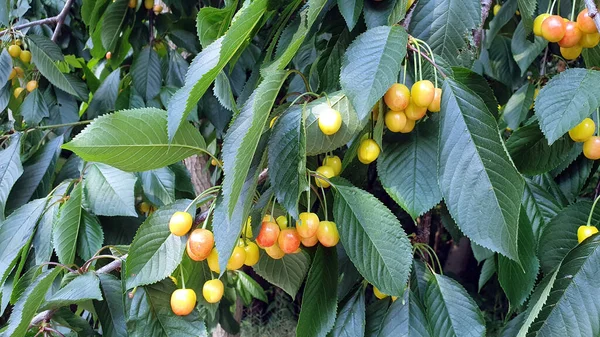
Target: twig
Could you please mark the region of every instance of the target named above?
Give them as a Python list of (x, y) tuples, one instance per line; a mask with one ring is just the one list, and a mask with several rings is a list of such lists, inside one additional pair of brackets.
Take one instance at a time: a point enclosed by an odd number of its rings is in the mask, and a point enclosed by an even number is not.
[(585, 3), (588, 10), (588, 15), (593, 19), (598, 30), (599, 32), (600, 30), (600, 17), (598, 14), (598, 9), (594, 1), (592, 0), (584, 0)]
[(413, 52), (418, 53), (426, 60), (436, 68), (442, 76), (442, 77), (446, 78), (447, 76), (443, 69), (438, 66), (427, 54), (418, 50), (410, 44), (408, 44), (408, 49), (412, 50)]
[(57, 17), (55, 30), (51, 39), (54, 42), (56, 42), (58, 38), (60, 31), (72, 4), (74, 3), (74, 0), (67, 0), (63, 8)]
[(486, 20), (489, 15), (490, 10), (493, 2), (492, 0), (481, 0), (481, 7), (482, 5), (481, 14), (481, 24), (479, 28), (474, 31), (474, 40), (475, 46), (479, 48), (480, 47), (483, 40), (484, 33), (484, 29), (483, 28)]
[(53, 35), (52, 40), (55, 41), (55, 36), (57, 36), (57, 33), (64, 22), (70, 8), (74, 2), (74, 0), (67, 0), (63, 8), (60, 13), (56, 16), (51, 17), (43, 19), (33, 21), (11, 27), (0, 31), (0, 37), (6, 34), (12, 30), (20, 30), (31, 27), (39, 25), (54, 24), (56, 23), (57, 25)]
[(548, 52), (549, 52), (549, 48), (548, 45), (545, 49), (545, 51), (542, 59), (542, 63), (540, 71), (540, 75), (541, 77), (545, 76), (546, 72), (546, 68)]

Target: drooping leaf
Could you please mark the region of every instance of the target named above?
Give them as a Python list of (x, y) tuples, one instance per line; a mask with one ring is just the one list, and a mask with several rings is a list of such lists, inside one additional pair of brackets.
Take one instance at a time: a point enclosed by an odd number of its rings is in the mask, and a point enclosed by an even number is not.
[(554, 285), (558, 271), (558, 267), (553, 273), (546, 275), (538, 285), (532, 295), (527, 308), (519, 322), (520, 326), (517, 337), (525, 337), (529, 329), (534, 321), (538, 316), (547, 300), (551, 290)]
[(95, 215), (116, 216), (137, 216), (135, 205), (134, 186), (137, 179), (134, 174), (123, 171), (101, 163), (91, 163), (86, 166), (83, 181), (84, 185), (85, 199), (91, 210)]
[(237, 271), (238, 279), (238, 283), (245, 291), (253, 297), (262, 301), (268, 303), (267, 295), (261, 285), (249, 275), (241, 271)]
[(20, 111), (25, 121), (26, 122), (31, 125), (36, 125), (40, 123), (42, 119), (49, 116), (49, 109), (40, 90), (36, 89), (25, 97), (23, 103), (20, 107)]
[(315, 255), (307, 278), (307, 282), (304, 290), (301, 309), (299, 316), (296, 332), (296, 336), (326, 336), (333, 327), (335, 321), (337, 305), (337, 285), (338, 279), (337, 256), (335, 247), (329, 248), (319, 245)]
[[(531, 106), (533, 105), (535, 88), (532, 84), (526, 83), (512, 95), (504, 108), (503, 117), (509, 128), (516, 130), (522, 122), (526, 120)], [(538, 125), (539, 130), (539, 123), (532, 123)]]
[(99, 222), (95, 216), (84, 210), (81, 215), (81, 225), (77, 242), (77, 254), (84, 260), (88, 260), (94, 256), (94, 254), (102, 248), (104, 240), (104, 234)]
[[(524, 182), (510, 161), (498, 132), (498, 126), (481, 99), (464, 86), (450, 79), (446, 79), (443, 89), (441, 117), (439, 182), (448, 209), (463, 233), (476, 243), (518, 261), (517, 239), (520, 202), (523, 192)], [(479, 214), (486, 214), (485, 218)]]
[(389, 336), (426, 337), (430, 337), (430, 333), (424, 311), (416, 296), (408, 289), (404, 296), (393, 302), (387, 311), (378, 335), (382, 337)]
[(552, 78), (541, 90), (535, 101), (535, 113), (539, 120), (541, 128), (549, 143), (552, 144), (587, 117), (600, 106), (600, 72), (595, 70), (589, 70), (581, 68), (571, 68)]
[(167, 204), (169, 204), (175, 201), (175, 174), (169, 167), (163, 167), (155, 170), (140, 172), (140, 181), (145, 195), (152, 204), (161, 206)]
[(10, 137), (10, 143), (4, 150), (0, 151), (0, 220), (4, 219), (4, 208), (11, 189), (23, 172), (20, 156), (21, 144), (21, 133), (17, 133)]
[(388, 308), (390, 305), (391, 298), (384, 298), (386, 299), (371, 302), (366, 308), (365, 317), (365, 336), (377, 336), (383, 328), (382, 325), (387, 313)]
[(52, 233), (54, 224), (59, 218), (59, 203), (55, 203), (48, 206), (44, 212), (39, 222), (33, 238), (32, 245), (34, 249), (35, 260), (35, 264), (38, 265), (45, 262), (50, 261), (53, 250)]
[(225, 33), (237, 6), (237, 1), (233, 1), (231, 4), (227, 4), (224, 8), (205, 7), (201, 8), (198, 12), (196, 21), (197, 33), (200, 42), (203, 47), (207, 46)]
[(339, 26), (336, 25), (331, 28), (336, 30), (332, 32), (332, 38), (328, 41), (326, 49), (318, 55), (317, 64), (317, 69), (319, 77), (319, 89), (328, 92), (336, 91), (340, 89), (340, 72), (343, 56), (346, 49), (349, 45), (353, 36), (345, 26), (341, 31)]
[(100, 85), (94, 94), (94, 95), (86, 112), (89, 118), (95, 118), (108, 112), (113, 112), (115, 109), (119, 89), (120, 77), (120, 67), (109, 74)]
[(157, 96), (160, 92), (162, 81), (160, 60), (158, 55), (151, 46), (145, 46), (135, 59), (131, 67), (131, 74), (134, 86), (138, 93), (148, 102)]
[(498, 104), (495, 95), (486, 78), (479, 74), (469, 69), (461, 67), (451, 67), (453, 77), (456, 81), (461, 83), (470, 89), (482, 99), (490, 112), (497, 118), (498, 113)]
[(129, 0), (114, 0), (116, 1), (110, 2), (103, 16), (101, 35), (102, 46), (108, 51), (114, 51), (122, 32), (128, 9)]
[(364, 336), (365, 332), (365, 292), (364, 287), (360, 287), (345, 304), (340, 310), (335, 323), (332, 333), (333, 337), (343, 337)]
[(143, 171), (163, 167), (200, 152), (206, 145), (200, 133), (192, 125), (187, 123), (183, 124), (171, 142), (169, 143), (166, 127), (166, 112), (155, 108), (147, 108), (143, 109), (124, 110), (101, 116), (89, 125), (70, 142), (62, 147), (72, 151), (87, 161), (101, 162), (125, 171)]
[(10, 74), (13, 68), (13, 62), (11, 57), (9, 53), (8, 52), (8, 48), (4, 48), (0, 54), (0, 83), (4, 83), (8, 82)]
[(511, 39), (502, 35), (497, 35), (493, 41), (489, 49), (489, 63), (491, 72), (485, 71), (491, 76), (508, 87), (511, 87), (515, 81), (519, 78), (520, 74), (518, 66), (512, 57), (511, 44)]
[(536, 243), (541, 234), (542, 229), (549, 223), (552, 218), (558, 214), (564, 205), (551, 194), (548, 190), (548, 185), (535, 182), (526, 178), (522, 204), (531, 223), (535, 241)]
[(478, 283), (478, 292), (481, 292), (481, 290), (485, 285), (497, 271), (496, 261), (493, 257), (485, 260), (481, 270), (481, 272)]
[(59, 260), (63, 264), (68, 265), (73, 264), (75, 260), (78, 238), (80, 234), (83, 210), (82, 205), (82, 183), (76, 185), (70, 194), (68, 199), (60, 209), (60, 218), (54, 223), (53, 234), (53, 241), (55, 250)]
[(522, 17), (522, 21), (524, 25), (527, 35), (532, 31), (533, 27), (533, 16), (535, 12), (537, 5), (537, 1), (533, 0), (517, 0), (518, 6)]
[[(126, 286), (127, 290), (138, 286), (151, 284), (163, 280), (175, 270), (181, 261), (185, 249), (186, 241), (185, 235), (180, 237), (171, 234), (168, 224), (171, 217), (176, 211), (184, 211), (187, 206), (191, 201), (184, 199), (160, 208), (149, 216), (144, 222), (138, 230), (129, 250), (129, 255), (125, 264)], [(188, 211), (193, 217), (195, 208), (191, 207)]]
[(508, 0), (503, 3), (498, 13), (494, 15), (492, 19), (489, 23), (489, 28), (485, 35), (485, 41), (486, 49), (490, 47), (491, 43), (500, 30), (514, 17), (518, 5), (516, 0)]
[(400, 26), (380, 26), (366, 31), (353, 41), (344, 55), (340, 77), (340, 83), (344, 92), (348, 97), (357, 113), (360, 120), (364, 120), (374, 105), (385, 93), (392, 84), (396, 82), (403, 58), (406, 54), (406, 48), (408, 36), (405, 30)]
[(126, 322), (124, 303), (125, 290), (121, 281), (111, 274), (98, 274), (102, 291), (103, 301), (94, 301), (94, 307), (97, 313), (103, 332), (103, 336), (110, 337), (127, 337)]
[[(382, 185), (393, 199), (414, 218), (424, 213), (435, 206), (442, 198), (437, 176), (438, 156), (438, 139), (439, 119), (438, 115), (433, 115), (431, 119), (418, 124), (413, 132), (405, 139), (399, 142), (389, 143), (384, 144), (381, 156), (377, 162), (377, 166)], [(402, 179), (398, 179), (401, 175)]]
[(302, 251), (296, 254), (287, 254), (282, 259), (276, 260), (271, 258), (261, 249), (259, 262), (253, 266), (254, 271), (260, 276), (266, 280), (282, 289), (294, 299), (310, 267), (310, 258), (307, 252)]
[(568, 201), (573, 202), (577, 198), (589, 179), (591, 174), (593, 174), (594, 161), (587, 158), (583, 155), (580, 155), (577, 159), (555, 178), (556, 181), (560, 189)]
[(51, 295), (45, 302), (43, 306), (44, 309), (53, 309), (72, 304), (79, 304), (91, 300), (102, 300), (103, 298), (100, 289), (100, 281), (97, 275), (92, 272), (87, 272), (87, 273), (77, 276), (65, 286)]
[(363, 8), (364, 1), (358, 0), (338, 0), (337, 2), (339, 10), (342, 15), (343, 16), (349, 30), (353, 30), (354, 27), (357, 23)]
[(412, 257), (409, 241), (396, 217), (376, 198), (371, 194), (353, 186), (343, 179), (338, 177), (331, 179), (337, 191), (334, 196), (333, 213), (340, 235), (341, 241), (349, 257), (364, 278), (383, 292), (390, 295), (401, 296), (410, 272)]
[(512, 37), (511, 44), (511, 48), (513, 56), (521, 71), (521, 75), (525, 74), (534, 60), (536, 59), (548, 44), (547, 40), (540, 36), (534, 36), (532, 43), (528, 38), (531, 27), (527, 32), (524, 23), (528, 18), (524, 19), (517, 26)]

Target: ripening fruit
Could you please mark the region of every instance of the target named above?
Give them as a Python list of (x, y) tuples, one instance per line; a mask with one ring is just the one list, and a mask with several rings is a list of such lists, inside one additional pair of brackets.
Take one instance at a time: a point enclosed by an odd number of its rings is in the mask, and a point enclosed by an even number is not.
[(276, 223), (269, 221), (263, 221), (260, 231), (256, 239), (257, 244), (264, 248), (269, 247), (276, 243), (278, 237), (280, 232), (280, 228)]
[(191, 313), (196, 305), (196, 293), (191, 289), (177, 289), (172, 293), (170, 302), (173, 313), (179, 316), (185, 316)]
[(543, 37), (550, 42), (558, 42), (564, 37), (565, 33), (565, 27), (566, 23), (564, 22), (563, 18), (557, 15), (551, 15), (543, 21), (541, 29)]
[(427, 111), (427, 107), (421, 107), (414, 104), (411, 99), (411, 102), (405, 111), (405, 114), (408, 120), (412, 120), (415, 121), (420, 119), (424, 117)]
[(342, 163), (341, 159), (337, 156), (333, 155), (335, 156), (328, 156), (324, 158), (323, 164), (324, 166), (328, 166), (332, 168), (334, 172), (334, 176), (338, 176), (340, 173), (342, 169)]
[(306, 247), (312, 247), (316, 245), (318, 241), (317, 235), (314, 235), (314, 236), (307, 238), (302, 238), (301, 241), (302, 245), (303, 245)]
[(218, 253), (215, 246), (211, 251), (208, 257), (207, 258), (208, 265), (211, 271), (218, 273), (220, 273), (220, 269), (218, 259)]
[(580, 46), (584, 48), (592, 48), (596, 46), (600, 41), (600, 33), (596, 32), (596, 33), (583, 34), (583, 35), (580, 41)]
[(320, 221), (317, 214), (308, 212), (303, 212), (299, 214), (299, 218), (296, 224), (296, 228), (298, 233), (300, 237), (305, 238), (309, 238), (315, 235), (318, 229), (319, 223)]
[(30, 63), (32, 56), (30, 51), (26, 50), (25, 50), (20, 53), (19, 58), (20, 58), (22, 62), (27, 64)]
[(560, 51), (562, 56), (567, 60), (573, 60), (577, 59), (580, 55), (582, 51), (582, 47), (580, 46), (574, 46), (576, 47), (566, 48), (560, 47)]
[(8, 80), (11, 80), (17, 76), (17, 72), (15, 68), (12, 68), (10, 73), (9, 76)]
[(587, 8), (585, 9), (584, 9), (578, 14), (577, 19), (577, 24), (579, 28), (582, 32), (587, 34), (594, 33), (598, 32), (598, 31), (593, 19), (589, 15)]
[(229, 259), (226, 268), (229, 270), (236, 270), (241, 268), (244, 264), (246, 258), (246, 254), (244, 248), (239, 246), (234, 247), (232, 254)]
[(569, 131), (569, 135), (572, 140), (576, 142), (584, 142), (594, 135), (595, 129), (596, 128), (595, 123), (592, 119), (586, 117), (583, 121)]
[(600, 137), (597, 136), (593, 136), (584, 142), (583, 149), (583, 153), (585, 157), (589, 159), (594, 160), (600, 159)]
[(288, 227), (288, 220), (286, 216), (282, 215), (278, 217), (277, 216), (276, 222), (279, 226), (281, 230), (282, 230)]
[(246, 246), (244, 248), (246, 254), (244, 264), (248, 266), (252, 266), (256, 264), (259, 260), (259, 249), (257, 245), (253, 242), (248, 242)]
[(404, 129), (399, 132), (403, 133), (411, 133), (415, 126), (415, 120), (413, 120), (407, 119), (407, 121), (406, 125)]
[(575, 22), (570, 21), (565, 24), (565, 33), (562, 39), (558, 43), (560, 47), (570, 48), (578, 45), (583, 35), (582, 31), (579, 28)]
[(342, 123), (342, 117), (340, 112), (330, 107), (325, 107), (319, 116), (318, 124), (322, 132), (326, 135), (332, 135), (336, 133), (341, 127)]
[(266, 248), (265, 247), (265, 251), (271, 258), (276, 259), (280, 259), (284, 257), (285, 256), (285, 252), (277, 245), (279, 244), (275, 244), (271, 246)]
[(186, 249), (188, 254), (192, 260), (197, 261), (203, 261), (208, 257), (212, 250), (214, 246), (214, 236), (211, 231), (206, 229), (199, 228), (192, 231), (187, 241), (186, 245)]
[(339, 233), (337, 227), (335, 223), (331, 221), (321, 221), (318, 228), (317, 232), (317, 236), (318, 240), (323, 246), (328, 247), (332, 247), (336, 245), (339, 241)]
[(376, 160), (380, 153), (380, 148), (378, 144), (372, 139), (368, 138), (361, 141), (357, 153), (358, 158), (361, 163), (365, 164), (369, 164)]
[(533, 27), (533, 31), (536, 36), (542, 36), (542, 24), (545, 19), (551, 16), (551, 14), (545, 13), (538, 15), (534, 21)]
[(262, 221), (265, 222), (274, 222), (276, 221), (274, 217), (273, 216), (269, 214), (265, 214)]
[(16, 87), (13, 93), (13, 94), (15, 98), (19, 98), (19, 97), (24, 90), (24, 88), (20, 87)]
[(134, 9), (132, 8), (136, 8), (137, 4), (137, 0), (129, 0), (128, 7)]
[(598, 228), (594, 226), (580, 226), (577, 231), (578, 243), (582, 243), (584, 240), (593, 235), (599, 232)]
[(285, 254), (291, 254), (295, 252), (300, 246), (300, 237), (296, 229), (297, 228), (287, 228), (282, 230), (278, 238), (278, 245)]
[(10, 55), (12, 58), (16, 58), (20, 56), (22, 50), (21, 47), (15, 44), (8, 46), (8, 51)]
[(111, 59), (112, 55), (113, 54), (109, 51), (108, 51), (105, 56), (106, 59), (109, 60)]
[(159, 4), (157, 4), (153, 6), (153, 10), (156, 15), (160, 14), (163, 10), (163, 6)]
[(169, 222), (169, 228), (172, 234), (178, 236), (182, 236), (188, 233), (191, 228), (193, 221), (191, 214), (184, 212), (175, 212), (172, 216)]
[(500, 10), (502, 6), (500, 4), (496, 4), (495, 6), (494, 4), (493, 11), (494, 16), (496, 16)]
[(373, 287), (373, 292), (376, 298), (377, 297), (379, 299), (383, 299), (389, 296), (385, 294), (380, 291), (374, 286)]
[[(333, 177), (335, 174), (334, 170), (330, 167), (324, 165), (317, 168), (316, 172), (325, 177), (328, 179)], [(318, 187), (328, 188), (330, 185), (329, 181), (323, 178), (319, 177), (315, 177), (315, 182)]]
[(403, 111), (408, 106), (410, 98), (411, 93), (408, 87), (403, 84), (395, 83), (388, 89), (384, 96), (384, 101), (389, 108), (394, 111)]
[(139, 208), (140, 212), (144, 213), (148, 213), (150, 211), (150, 207), (151, 207), (149, 203), (144, 201), (139, 204)]
[(431, 112), (439, 112), (441, 109), (441, 103), (442, 89), (440, 88), (435, 88), (434, 91), (434, 98), (430, 105), (429, 105), (427, 109)]
[(223, 296), (224, 290), (224, 286), (221, 280), (217, 279), (212, 279), (214, 280), (209, 280), (204, 283), (202, 291), (204, 299), (209, 303), (216, 303), (220, 301)]
[(28, 92), (31, 92), (37, 88), (38, 88), (38, 82), (34, 80), (30, 80), (26, 85), (26, 88)]
[(411, 91), (411, 102), (416, 105), (420, 107), (426, 108), (430, 105), (433, 100), (435, 92), (435, 88), (432, 82), (428, 80), (422, 80), (413, 84)]
[(152, 9), (154, 6), (154, 0), (144, 0), (144, 7), (148, 10)]
[(385, 118), (385, 124), (390, 131), (394, 132), (398, 132), (404, 128), (406, 124), (407, 117), (403, 111), (395, 111), (391, 110), (386, 113)]

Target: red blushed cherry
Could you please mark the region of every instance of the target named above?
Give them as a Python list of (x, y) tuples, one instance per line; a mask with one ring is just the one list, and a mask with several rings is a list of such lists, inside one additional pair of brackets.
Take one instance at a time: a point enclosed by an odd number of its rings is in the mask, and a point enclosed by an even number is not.
[(582, 38), (583, 34), (576, 22), (568, 21), (570, 22), (565, 23), (565, 33), (562, 39), (558, 43), (560, 47), (567, 48), (573, 47), (578, 45)]
[(556, 15), (552, 15), (544, 20), (541, 28), (543, 37), (550, 42), (558, 42), (564, 37), (565, 33), (565, 28), (566, 24), (562, 17)]
[(287, 254), (291, 254), (295, 252), (300, 246), (301, 239), (296, 229), (297, 228), (286, 228), (280, 232), (278, 239), (278, 244), (282, 251)]
[(199, 228), (192, 231), (187, 241), (186, 248), (188, 254), (192, 260), (199, 261), (205, 260), (209, 255), (211, 251), (214, 246), (214, 236), (212, 232), (206, 229)]
[(264, 248), (273, 246), (276, 243), (280, 233), (280, 228), (278, 224), (268, 221), (270, 222), (263, 222), (259, 233), (256, 239), (258, 245)]

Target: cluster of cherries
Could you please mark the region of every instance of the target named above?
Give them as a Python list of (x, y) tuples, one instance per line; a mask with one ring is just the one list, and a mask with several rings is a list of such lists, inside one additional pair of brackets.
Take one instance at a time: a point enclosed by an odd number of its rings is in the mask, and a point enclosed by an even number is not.
[(583, 153), (585, 157), (589, 159), (594, 160), (600, 159), (600, 137), (596, 136), (593, 136), (596, 130), (596, 126), (594, 121), (589, 118), (585, 118), (583, 121), (569, 131), (569, 135), (572, 140), (576, 142), (583, 142)]
[(536, 36), (540, 36), (550, 42), (558, 43), (562, 56), (568, 60), (573, 60), (579, 57), (583, 48), (594, 48), (600, 41), (600, 35), (594, 22), (587, 9), (583, 9), (578, 15), (576, 21), (572, 21), (566, 18), (548, 13), (540, 14), (534, 21), (533, 31)]
[[(7, 48), (10, 56), (14, 59), (18, 59), (25, 65), (30, 64), (32, 57), (31, 51), (21, 49), (22, 42), (17, 39)], [(14, 98), (19, 98), (21, 94), (26, 89), (30, 93), (38, 87), (38, 82), (35, 80), (31, 80), (26, 83), (25, 87), (16, 87), (13, 92)], [(14, 66), (11, 71), (9, 75), (9, 81), (16, 79), (25, 77), (25, 72), (22, 67)]]

